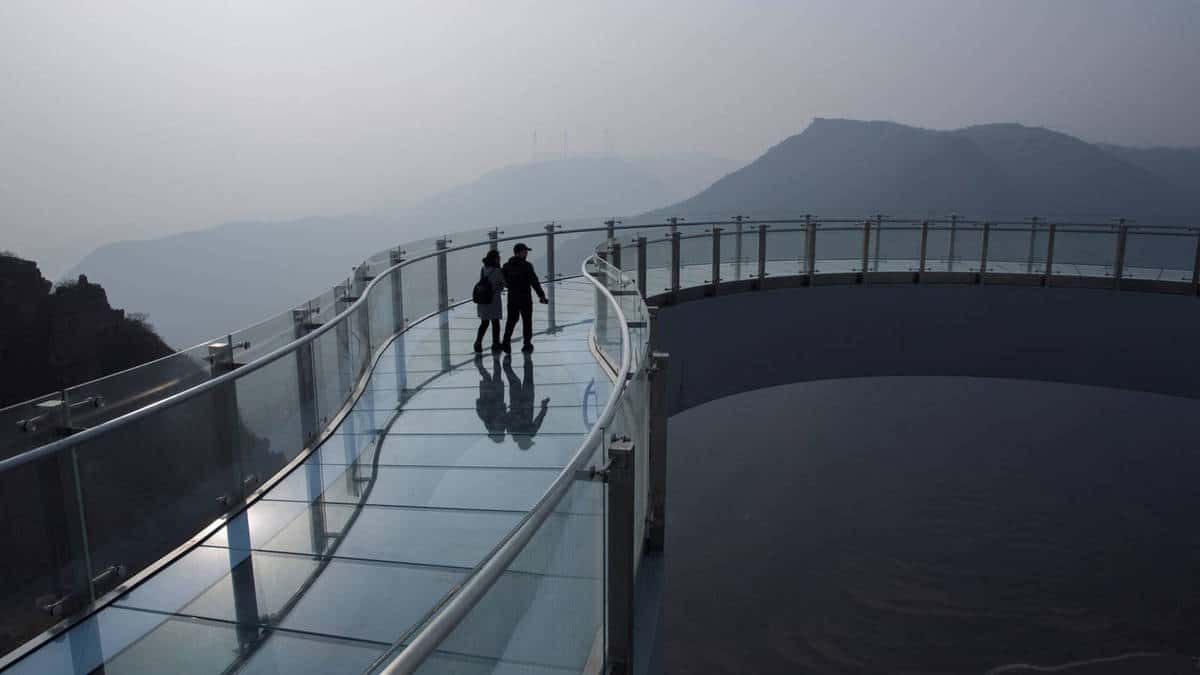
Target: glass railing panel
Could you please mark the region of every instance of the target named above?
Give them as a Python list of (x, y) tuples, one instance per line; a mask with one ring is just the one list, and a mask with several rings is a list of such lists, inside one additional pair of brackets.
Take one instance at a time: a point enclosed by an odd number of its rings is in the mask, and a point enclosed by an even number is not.
[(1053, 254), (1053, 274), (1065, 276), (1100, 277), (1112, 277), (1118, 238), (1117, 228), (1113, 227), (1075, 226), (1057, 226)]
[(735, 222), (723, 227), (720, 246), (721, 256), (721, 280), (728, 282), (750, 278), (756, 271), (758, 240), (757, 230), (750, 223), (744, 223), (739, 227)]
[(869, 250), (869, 272), (915, 272), (919, 269), (921, 228), (919, 223), (874, 222), (871, 225), (871, 240)]
[[(661, 232), (656, 234), (652, 232), (647, 236), (646, 253), (646, 260), (647, 278), (645, 286), (647, 295), (652, 296), (670, 290), (670, 270), (672, 262), (672, 247), (670, 239)], [(636, 281), (637, 275), (636, 270), (632, 276)]]
[[(605, 505), (604, 483), (580, 478), (574, 482), (559, 505), (542, 524), (513, 563), (418, 671), (422, 673), (451, 673), (513, 669), (543, 669), (559, 672), (583, 672), (588, 665), (598, 666), (603, 654), (605, 533), (603, 512), (579, 512), (574, 506), (583, 503)], [(598, 447), (588, 465), (604, 466), (604, 452)]]
[(816, 227), (814, 248), (816, 260), (815, 273), (822, 274), (862, 271), (863, 230), (861, 224), (838, 224), (818, 223)]
[(61, 400), (61, 393), (50, 393), (34, 399), (0, 409), (0, 459), (4, 459), (57, 439), (59, 435), (52, 425), (39, 422), (47, 415), (49, 406), (55, 406), (57, 401)]
[(122, 426), (75, 446), (83, 489), (83, 513), (93, 574), (122, 565), (131, 575), (165, 555), (214, 520), (242, 498), (245, 478), (236, 448), (254, 442), (252, 432), (232, 421), (230, 411), (237, 408), (229, 388), (219, 388)]
[[(594, 254), (597, 246), (604, 240), (604, 232), (593, 232), (573, 233), (569, 231), (560, 231), (555, 234), (555, 272), (558, 277), (577, 277), (584, 261)], [(548, 272), (546, 265), (546, 257), (544, 249), (548, 243), (544, 235), (539, 237), (532, 237), (522, 240), (535, 249), (530, 253), (530, 260), (534, 265), (541, 279), (545, 279)], [(622, 258), (623, 266), (634, 263), (636, 259), (631, 240), (619, 231), (618, 236), (623, 246)], [(507, 242), (501, 246), (502, 258), (507, 261), (513, 242)]]
[(1190, 283), (1197, 258), (1198, 236), (1196, 232), (1177, 228), (1159, 228), (1139, 227), (1130, 229), (1127, 239), (1123, 277)]
[[(68, 406), (62, 406), (63, 394), (58, 391), (0, 410), (0, 458), (10, 457), (61, 438), (65, 427), (76, 429), (92, 427), (202, 382), (209, 378), (207, 347), (201, 346), (186, 350), (122, 371), (65, 389)], [(69, 417), (62, 417), (69, 407)]]
[(1018, 225), (1004, 224), (992, 224), (989, 229), (988, 248), (988, 271), (996, 273), (1007, 273), (1024, 272), (1026, 262), (1028, 257), (1028, 246), (1031, 230)]
[[(90, 599), (84, 542), (80, 525), (74, 466), (70, 451), (30, 462), (0, 474), (0, 534), (6, 543), (5, 555), (0, 558), (0, 616), (4, 616), (4, 630), (0, 632), (0, 654), (8, 652), (71, 614), (83, 603)], [(54, 604), (63, 601), (56, 611)]]
[[(303, 410), (300, 404), (299, 373), (294, 356), (289, 355), (279, 359), (244, 377), (238, 378), (230, 385), (218, 387), (214, 395), (217, 416), (212, 423), (229, 427), (229, 435), (241, 464), (240, 475), (247, 493), (259, 487), (299, 454), (307, 445), (304, 435)], [(228, 415), (223, 406), (236, 413), (236, 417)]]
[[(264, 321), (232, 334), (232, 339), (235, 349), (234, 356), (237, 363), (247, 363), (286, 345), (295, 339), (295, 329), (291, 310), (276, 315)], [(225, 342), (223, 338), (216, 341)]]
[(376, 279), (375, 284), (366, 295), (366, 311), (369, 322), (369, 341), (373, 351), (379, 349), (388, 343), (392, 336), (403, 329), (403, 323), (398, 315), (401, 299), (395, 281), (401, 277), (393, 273), (379, 275)]
[[(316, 337), (311, 343), (316, 399), (317, 423), (315, 429), (320, 430), (332, 423), (356, 385), (356, 369), (351, 350), (352, 335), (347, 321), (338, 325)], [(299, 360), (307, 358), (301, 354)]]
[[(618, 317), (604, 294), (598, 288), (592, 291), (594, 306), (593, 338), (595, 346), (614, 369), (618, 367), (620, 356), (620, 329)], [(601, 286), (608, 287), (612, 284), (619, 285), (620, 272), (597, 256), (588, 260), (586, 270)], [(608, 276), (613, 276), (614, 280), (610, 281)]]
[(438, 309), (438, 278), (436, 256), (413, 261), (401, 269), (401, 279), (403, 306), (403, 311), (406, 322), (410, 323)]
[(635, 507), (634, 518), (635, 530), (632, 535), (636, 561), (640, 560), (645, 536), (645, 517), (647, 505), (649, 465), (648, 390), (647, 372), (642, 368), (633, 373), (619, 403), (611, 422), (606, 428), (604, 438), (608, 440), (627, 438), (633, 442), (634, 450)]
[[(766, 272), (768, 276), (783, 276), (807, 273), (808, 235), (803, 224), (780, 224), (767, 226), (766, 249)], [(747, 258), (743, 263), (743, 278), (757, 274), (758, 250), (758, 233), (756, 228), (752, 234), (746, 237), (747, 241), (742, 245)]]
[(958, 222), (950, 227), (946, 242), (947, 247), (944, 254), (947, 272), (979, 272), (981, 268), (981, 260), (983, 251), (984, 227), (982, 223), (970, 223)]
[[(449, 302), (453, 304), (460, 301), (471, 301), (473, 288), (480, 279), (483, 266), (482, 260), (489, 250), (487, 244), (470, 246), (464, 249), (451, 251), (445, 255), (446, 259)], [(544, 279), (546, 271), (543, 264), (539, 268), (535, 266), (539, 279)], [(500, 250), (502, 264), (512, 256), (510, 252), (507, 256), (504, 250)], [(534, 241), (526, 245), (533, 246), (544, 243), (544, 239), (540, 241)], [(511, 252), (511, 246), (504, 246), (510, 242), (501, 242), (501, 249), (506, 248)], [(537, 301), (536, 293), (532, 293), (533, 301)]]

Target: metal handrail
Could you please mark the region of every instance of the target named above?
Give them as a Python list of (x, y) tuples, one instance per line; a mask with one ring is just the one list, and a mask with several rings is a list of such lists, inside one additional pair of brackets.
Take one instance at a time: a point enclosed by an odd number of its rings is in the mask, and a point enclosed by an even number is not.
[[(621, 364), (613, 388), (602, 412), (576, 454), (526, 516), (458, 588), (437, 610), (406, 645), (395, 644), (369, 670), (379, 668), (378, 672), (384, 675), (398, 675), (414, 672), (438, 647), (480, 601), (528, 544), (574, 484), (577, 472), (583, 469), (594, 451), (604, 440), (605, 430), (614, 418), (628, 379), (632, 361), (632, 348), (628, 322), (619, 304), (608, 288), (587, 271), (588, 261), (584, 261), (582, 273), (604, 297), (616, 314), (622, 342)], [(402, 650), (385, 664), (383, 660), (399, 646)]]
[[(429, 252), (401, 262), (388, 268), (371, 281), (356, 300), (317, 329), (246, 364), (195, 386), (66, 437), (0, 461), (0, 472), (8, 471), (33, 461), (55, 454), (143, 419), (159, 411), (168, 409), (263, 368), (288, 355), (332, 330), (358, 308), (366, 303), (371, 290), (398, 269), (425, 260), (455, 252), (499, 242), (527, 238), (535, 235), (524, 234), (478, 241)], [(602, 231), (604, 227), (573, 229), (571, 234)]]
[[(388, 268), (379, 274), (366, 287), (359, 298), (316, 330), (292, 341), (234, 370), (69, 436), (0, 461), (0, 473), (74, 446), (147, 417), (157, 411), (167, 409), (262, 368), (320, 337), (358, 308), (375, 285), (398, 269), (411, 264), (460, 250), (541, 235), (541, 231), (489, 239), (427, 252)], [(810, 216), (806, 218), (758, 219), (747, 218), (744, 222), (754, 225), (790, 224), (812, 224), (826, 231), (853, 230), (864, 222), (864, 218), (821, 218)], [(871, 220), (875, 223), (907, 225), (922, 221), (936, 230), (949, 223), (970, 228), (987, 222), (994, 226), (1020, 226), (1031, 227), (1031, 223), (1006, 220), (985, 221), (962, 218), (939, 218), (919, 219), (895, 217)], [(683, 230), (715, 226), (728, 226), (729, 220), (690, 221), (616, 225), (611, 230), (648, 230), (672, 227)], [(1200, 232), (1196, 226), (1166, 227), (1168, 226), (1126, 224), (1129, 231), (1149, 235), (1182, 235)], [(1059, 232), (1115, 233), (1119, 226), (1111, 223), (1076, 223), (1065, 221), (1058, 223)], [(610, 231), (608, 227), (592, 227), (560, 231), (565, 235)], [(29, 403), (28, 401), (5, 408), (10, 409)], [(690, 234), (683, 237), (687, 239), (703, 236)], [(123, 374), (147, 364), (119, 372)]]

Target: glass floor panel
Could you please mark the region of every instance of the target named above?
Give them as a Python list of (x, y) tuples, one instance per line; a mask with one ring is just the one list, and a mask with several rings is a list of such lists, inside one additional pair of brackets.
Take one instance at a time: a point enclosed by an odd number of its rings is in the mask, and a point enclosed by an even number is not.
[[(373, 468), (368, 464), (307, 464), (294, 472), (270, 492), (268, 499), (347, 504), (364, 504), (374, 506), (396, 506), (483, 510), (526, 511), (534, 505), (561, 471), (556, 468), (514, 468), (505, 470), (493, 467), (420, 467), (382, 466)], [(576, 512), (599, 512), (599, 505), (575, 504), (570, 510)], [(314, 484), (325, 486), (316, 498), (309, 493), (315, 489)]]
[[(471, 347), (477, 322), (474, 306), (464, 305), (414, 326), (385, 350), (364, 392), (333, 435), (262, 498), (215, 530), (207, 539), (92, 616), (18, 661), (9, 673), (88, 673), (103, 664), (105, 673), (185, 672), (358, 673), (429, 611), (516, 526), (577, 451), (613, 387), (588, 346), (596, 294), (585, 281), (556, 283), (553, 331), (547, 306), (534, 306), (535, 354), (476, 358)], [(579, 668), (594, 638), (594, 622), (552, 621), (548, 618), (581, 602), (592, 606), (603, 592), (598, 566), (603, 559), (601, 490), (574, 490), (493, 590), (515, 604), (501, 618), (515, 623), (473, 651), (453, 648), (430, 663), (464, 672), (558, 672)], [(554, 627), (541, 641), (521, 636), (535, 622)]]
[(122, 607), (217, 620), (249, 626), (261, 626), (390, 644), (423, 617), (453, 585), (461, 581), (470, 570), (216, 548), (198, 547), (166, 571), (120, 600)]

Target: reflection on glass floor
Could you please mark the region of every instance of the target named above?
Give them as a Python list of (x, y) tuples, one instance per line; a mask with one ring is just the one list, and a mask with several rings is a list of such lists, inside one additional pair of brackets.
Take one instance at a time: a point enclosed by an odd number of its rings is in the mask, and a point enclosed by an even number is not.
[[(413, 627), (520, 521), (582, 444), (612, 386), (587, 348), (595, 291), (583, 280), (554, 283), (554, 306), (535, 308), (536, 353), (474, 357), (471, 346), (477, 321), (471, 304), (415, 326), (392, 343), (379, 362), (363, 395), (334, 435), (263, 497), (192, 550), (96, 614), (16, 663), (9, 673), (358, 673)], [(548, 618), (568, 614), (572, 605), (593, 604), (603, 588), (597, 561), (602, 559), (600, 490), (573, 490), (494, 591), (506, 601), (488, 606), (499, 629), (488, 639), (447, 645), (427, 666), (432, 671), (550, 673), (581, 669), (595, 638), (590, 628)]]

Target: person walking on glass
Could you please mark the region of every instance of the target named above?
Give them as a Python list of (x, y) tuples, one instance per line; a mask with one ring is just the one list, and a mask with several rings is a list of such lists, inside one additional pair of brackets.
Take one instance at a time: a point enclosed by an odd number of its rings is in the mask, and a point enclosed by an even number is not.
[(503, 266), (503, 277), (508, 290), (507, 317), (502, 348), (506, 353), (511, 353), (511, 339), (518, 317), (522, 320), (524, 344), (521, 352), (529, 353), (533, 351), (532, 336), (532, 292), (536, 292), (540, 302), (546, 305), (548, 301), (533, 266), (526, 260), (530, 249), (523, 243), (519, 243), (514, 246), (513, 255)]
[(483, 265), (478, 283), (473, 291), (473, 299), (476, 303), (477, 313), (480, 322), (473, 347), (475, 354), (482, 353), (482, 341), (490, 325), (492, 333), (492, 353), (500, 352), (501, 347), (499, 321), (502, 317), (501, 290), (504, 286), (504, 276), (500, 269), (501, 259), (498, 251), (492, 249), (482, 260)]

